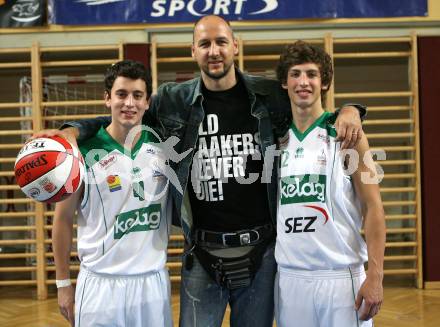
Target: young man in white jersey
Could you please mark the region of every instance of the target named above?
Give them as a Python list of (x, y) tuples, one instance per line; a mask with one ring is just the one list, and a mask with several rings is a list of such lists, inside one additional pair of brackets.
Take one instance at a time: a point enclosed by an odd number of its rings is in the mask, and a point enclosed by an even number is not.
[[(384, 213), (379, 191), (377, 176), (366, 137), (362, 138), (354, 150), (343, 153), (335, 137), (334, 116), (322, 108), (323, 98), (331, 83), (333, 73), (331, 57), (318, 47), (299, 41), (286, 47), (281, 55), (277, 70), (277, 77), (289, 94), (293, 119), (287, 137), (280, 147), (282, 149), (277, 220), (277, 237), (275, 253), (278, 269), (275, 287), (276, 318), (278, 327), (296, 326), (307, 327), (330, 326), (339, 327), (372, 326), (372, 317), (378, 313), (383, 299), (383, 260), (385, 244), (385, 232)], [(362, 226), (365, 232), (366, 245), (360, 233)], [(363, 265), (368, 259), (368, 271), (365, 275)]]
[[(169, 278), (165, 265), (167, 253), (169, 215), (167, 207), (168, 181), (165, 176), (166, 164), (160, 149), (155, 145), (153, 134), (141, 125), (141, 119), (148, 106), (148, 100), (151, 90), (148, 73), (142, 63), (126, 60), (117, 63), (108, 68), (105, 78), (105, 105), (111, 109), (112, 123), (106, 128), (101, 128), (93, 138), (79, 144), (80, 150), (86, 162), (86, 178), (80, 190), (64, 201), (56, 204), (53, 231), (53, 244), (60, 311), (72, 326), (172, 326)], [(75, 297), (69, 274), (70, 253), (73, 233), (73, 220), (76, 209), (78, 213), (78, 254), (81, 266), (77, 281)]]

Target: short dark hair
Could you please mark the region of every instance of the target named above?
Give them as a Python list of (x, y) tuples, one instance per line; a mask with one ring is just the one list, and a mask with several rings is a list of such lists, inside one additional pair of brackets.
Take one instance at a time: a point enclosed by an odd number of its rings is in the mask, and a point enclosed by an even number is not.
[(109, 96), (114, 83), (115, 79), (120, 76), (132, 79), (134, 80), (141, 79), (145, 82), (146, 86), (147, 98), (149, 98), (152, 92), (152, 88), (151, 77), (149, 72), (146, 68), (141, 62), (130, 60), (122, 60), (110, 66), (106, 71), (104, 81), (105, 90)]
[(279, 62), (276, 69), (277, 78), (282, 84), (286, 84), (288, 71), (293, 66), (308, 63), (315, 63), (319, 68), (322, 84), (323, 85), (327, 86), (327, 89), (321, 91), (321, 98), (323, 103), (325, 100), (325, 96), (331, 84), (333, 76), (333, 71), (332, 60), (329, 54), (319, 47), (300, 40), (292, 44), (286, 46), (280, 56)]

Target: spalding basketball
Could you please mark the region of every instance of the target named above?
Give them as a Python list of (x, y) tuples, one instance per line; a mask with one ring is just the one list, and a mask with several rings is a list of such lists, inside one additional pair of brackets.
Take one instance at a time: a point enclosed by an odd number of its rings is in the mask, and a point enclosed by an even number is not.
[(60, 137), (53, 137), (49, 138), (37, 138), (25, 144), (18, 154), (15, 164), (15, 172), (16, 182), (27, 196), (41, 202), (57, 202), (63, 200), (78, 189), (83, 179), (84, 173), (84, 164), (83, 159), (78, 149), (74, 147), (66, 140)]

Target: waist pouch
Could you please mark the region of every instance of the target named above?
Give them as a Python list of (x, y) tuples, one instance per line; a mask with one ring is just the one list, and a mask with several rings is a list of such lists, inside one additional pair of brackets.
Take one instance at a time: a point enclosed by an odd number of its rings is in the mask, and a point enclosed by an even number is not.
[(212, 254), (198, 245), (195, 245), (194, 252), (203, 268), (214, 281), (220, 286), (231, 290), (249, 286), (261, 265), (262, 259), (267, 247), (271, 244), (274, 239), (274, 234), (273, 236), (254, 246), (249, 252), (242, 256), (236, 257), (220, 257)]

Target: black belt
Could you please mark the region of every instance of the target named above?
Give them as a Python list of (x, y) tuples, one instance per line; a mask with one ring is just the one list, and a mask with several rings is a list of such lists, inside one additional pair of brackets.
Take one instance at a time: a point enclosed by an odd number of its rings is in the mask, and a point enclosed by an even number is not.
[(201, 246), (226, 247), (235, 247), (249, 245), (253, 245), (258, 244), (265, 240), (274, 235), (274, 232), (272, 224), (268, 224), (250, 229), (242, 230), (234, 232), (228, 232), (226, 233), (197, 229), (195, 233), (195, 243)]

